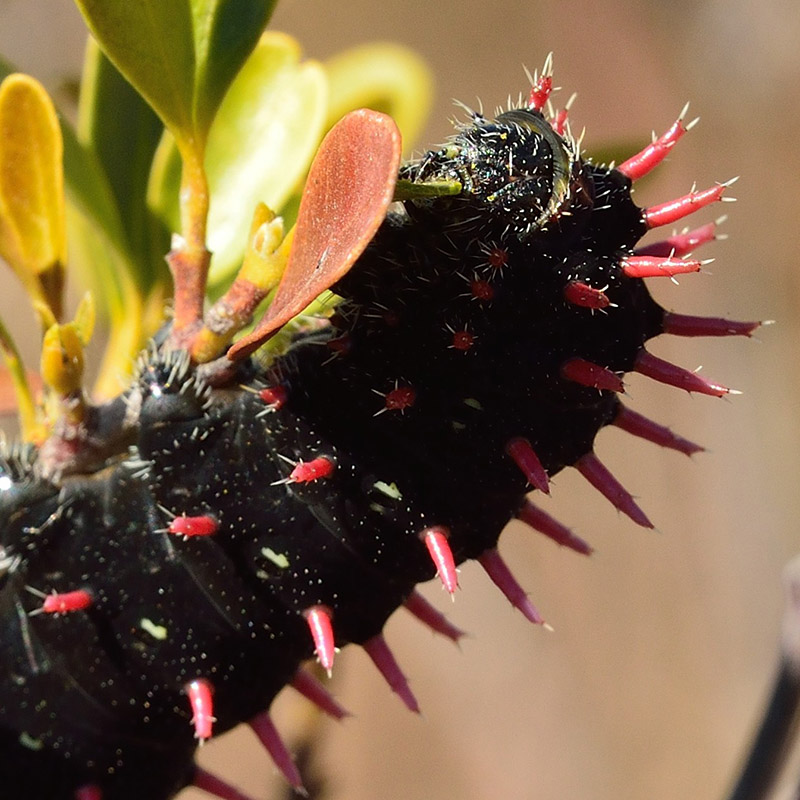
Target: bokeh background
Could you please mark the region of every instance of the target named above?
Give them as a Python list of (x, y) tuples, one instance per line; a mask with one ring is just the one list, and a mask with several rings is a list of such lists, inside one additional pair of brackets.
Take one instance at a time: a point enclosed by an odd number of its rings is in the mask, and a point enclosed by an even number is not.
[[(428, 60), (437, 78), (437, 98), (425, 142), (438, 143), (448, 134), (453, 98), (493, 108), (528, 88), (522, 65), (536, 69), (552, 49), (561, 101), (578, 91), (571, 116), (575, 130), (586, 126), (585, 148), (647, 141), (651, 130), (663, 131), (688, 99), (703, 121), (680, 144), (659, 174), (636, 194), (644, 206), (741, 174), (723, 231), (730, 236), (702, 253), (717, 259), (706, 273), (652, 286), (662, 305), (681, 312), (778, 321), (751, 340), (665, 340), (652, 344), (654, 352), (744, 391), (730, 400), (692, 397), (632, 376), (627, 386), (632, 406), (710, 448), (691, 460), (611, 430), (601, 433), (597, 453), (637, 497), (659, 530), (645, 532), (620, 515), (570, 470), (558, 475), (544, 507), (591, 541), (598, 551), (588, 560), (512, 525), (500, 548), (552, 626), (552, 633), (528, 626), (473, 564), (461, 569), (461, 589), (453, 606), (436, 584), (424, 592), (472, 635), (459, 649), (433, 636), (401, 611), (391, 620), (386, 634), (424, 709), (422, 719), (407, 713), (381, 682), (365, 655), (352, 648), (339, 656), (331, 689), (357, 717), (340, 726), (313, 718), (301, 700), (283, 695), (276, 704), (277, 721), (294, 748), (312, 734), (315, 742), (304, 774), (331, 800), (568, 800), (723, 799), (767, 694), (775, 669), (783, 599), (781, 568), (799, 549), (800, 401), (797, 362), (800, 315), (800, 161), (800, 5), (794, 0), (651, 1), (406, 0), (402, 2), (282, 0), (272, 26), (297, 35), (310, 56), (324, 59), (353, 44), (382, 38), (410, 45)], [(46, 82), (65, 105), (81, 59), (83, 27), (71, 3), (61, 0), (0, 0), (0, 53)], [(289, 796), (250, 733), (236, 732), (204, 748), (201, 758), (260, 800)], [(0, 277), (0, 304), (6, 319), (26, 312), (9, 276)], [(700, 222), (723, 212), (716, 206)], [(206, 796), (188, 791), (181, 800)]]

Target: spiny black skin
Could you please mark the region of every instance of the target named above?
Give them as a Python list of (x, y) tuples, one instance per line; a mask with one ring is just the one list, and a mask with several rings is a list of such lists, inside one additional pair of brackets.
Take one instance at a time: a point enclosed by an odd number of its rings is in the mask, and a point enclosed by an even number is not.
[[(589, 452), (598, 429), (613, 421), (619, 407), (616, 395), (563, 380), (559, 367), (574, 355), (625, 373), (644, 342), (661, 331), (662, 313), (641, 281), (625, 277), (619, 264), (645, 230), (641, 211), (631, 202), (629, 181), (621, 173), (581, 162), (535, 111), (517, 110), (492, 122), (477, 117), (446, 147), (403, 171), (410, 180), (460, 179), (462, 195), (413, 204), (389, 218), (356, 266), (334, 289), (345, 299), (329, 331), (300, 337), (285, 356), (251, 384), (285, 387), (289, 400), (280, 408), (268, 408), (256, 393), (233, 388), (215, 393), (210, 406), (192, 377), (168, 358), (156, 357), (145, 367), (130, 398), (141, 403), (137, 463), (118, 462), (97, 473), (46, 484), (29, 463), (5, 464), (11, 487), (0, 492), (1, 556), (22, 556), (0, 579), (0, 656), (3, 662), (0, 781), (4, 797), (72, 799), (75, 786), (98, 784), (106, 800), (169, 798), (192, 779), (194, 745), (184, 685), (193, 678), (206, 677), (215, 685), (215, 732), (225, 731), (265, 709), (313, 649), (302, 611), (317, 603), (332, 609), (337, 645), (371, 639), (417, 583), (435, 575), (419, 532), (432, 525), (446, 525), (457, 561), (492, 548), (529, 487), (503, 448), (511, 437), (527, 437), (550, 475)], [(27, 616), (42, 603), (25, 586), (49, 592), (88, 588), (95, 600), (90, 610), (61, 616)], [(212, 515), (220, 525), (216, 536), (185, 541), (166, 532), (170, 514)], [(566, 302), (563, 288), (573, 279), (604, 289), (614, 305), (601, 313)], [(332, 477), (307, 484), (282, 483), (295, 463), (320, 456), (336, 463)], [(408, 409), (380, 411), (394, 386), (413, 386), (416, 400)], [(452, 347), (453, 330), (475, 336), (468, 351)], [(492, 299), (474, 297), (470, 285), (476, 278), (491, 286)], [(506, 254), (501, 270), (488, 263), (492, 247)], [(345, 334), (349, 345), (341, 354), (325, 344)]]

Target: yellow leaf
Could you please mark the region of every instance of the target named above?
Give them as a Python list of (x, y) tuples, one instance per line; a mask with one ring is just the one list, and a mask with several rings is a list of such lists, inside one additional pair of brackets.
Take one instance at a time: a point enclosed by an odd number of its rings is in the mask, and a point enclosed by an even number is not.
[(263, 203), (259, 203), (256, 207), (251, 224), (250, 232), (239, 277), (252, 283), (265, 293), (277, 286), (288, 258), (288, 244), (281, 246), (286, 240), (282, 218), (278, 217)]
[(48, 329), (43, 337), (41, 360), (41, 374), (45, 383), (60, 397), (67, 397), (81, 388), (84, 365), (83, 344), (76, 324), (73, 322), (62, 325), (57, 324)]
[(61, 313), (66, 251), (62, 153), (63, 149), (60, 127), (53, 105), (41, 84), (29, 76), (17, 73), (8, 76), (0, 85), (0, 254), (16, 272), (34, 299), (47, 305), (53, 317), (59, 318)]
[(86, 292), (81, 300), (76, 312), (74, 320), (75, 328), (83, 346), (87, 346), (92, 336), (95, 324), (96, 312), (93, 296), (90, 292)]
[[(22, 362), (17, 348), (11, 336), (0, 320), (0, 352), (5, 362), (7, 373), (0, 373), (0, 394), (2, 396), (6, 377), (13, 391), (12, 394), (19, 421), (23, 441), (40, 443), (45, 437), (45, 430), (39, 409), (36, 403), (30, 381)], [(6, 395), (0, 402), (0, 408), (5, 414), (12, 409), (11, 398)]]

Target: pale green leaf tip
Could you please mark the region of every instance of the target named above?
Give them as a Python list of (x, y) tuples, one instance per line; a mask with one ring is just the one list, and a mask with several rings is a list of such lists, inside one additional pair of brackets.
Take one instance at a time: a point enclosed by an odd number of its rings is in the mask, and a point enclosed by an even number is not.
[(402, 134), (407, 150), (418, 137), (427, 119), (433, 98), (434, 84), (432, 73), (424, 60), (411, 50), (398, 44), (386, 42), (366, 44), (349, 49), (331, 59), (325, 64), (330, 86), (330, 102), (327, 126), (329, 127), (350, 110), (361, 107), (367, 107), (386, 113), (394, 118)]

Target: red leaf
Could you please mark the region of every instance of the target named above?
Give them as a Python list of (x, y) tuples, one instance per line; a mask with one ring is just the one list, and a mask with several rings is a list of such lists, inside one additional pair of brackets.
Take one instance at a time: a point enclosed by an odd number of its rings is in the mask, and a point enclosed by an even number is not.
[(367, 109), (360, 109), (347, 115), (334, 126), (324, 139), (312, 164), (300, 206), (291, 255), (273, 301), (253, 332), (239, 341), (229, 350), (228, 358), (238, 361), (253, 352), (350, 269), (376, 232), (392, 200), (401, 155), (401, 139), (396, 124), (389, 116)]

